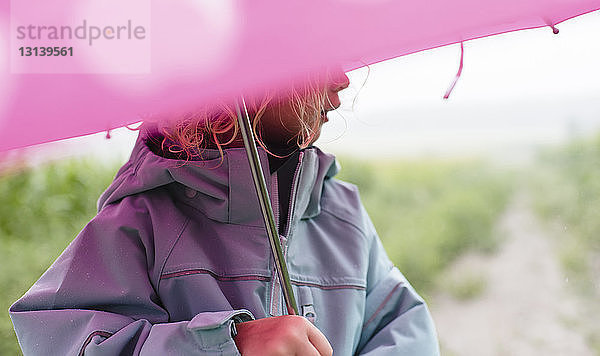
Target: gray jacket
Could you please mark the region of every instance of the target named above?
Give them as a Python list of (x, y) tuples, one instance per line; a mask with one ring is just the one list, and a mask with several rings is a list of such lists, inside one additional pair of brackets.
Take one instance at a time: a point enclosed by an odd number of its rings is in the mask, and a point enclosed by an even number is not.
[[(129, 161), (119, 170), (113, 182), (100, 198), (98, 213), (28, 292), (10, 308), (10, 314), (24, 355), (239, 355), (230, 333), (230, 323), (283, 314), (282, 298), (244, 149), (226, 149), (222, 160), (217, 152), (206, 151), (206, 160), (185, 162), (164, 158), (153, 153), (144, 142), (147, 138), (142, 132)], [(281, 234), (290, 275), (301, 313), (314, 323), (330, 341), (336, 355), (439, 355), (438, 346), (432, 319), (424, 302), (389, 260), (361, 203), (355, 186), (331, 178), (339, 171), (334, 158), (313, 147), (301, 151), (293, 181), (287, 228)], [(264, 167), (270, 189), (276, 192), (277, 176)], [(278, 212), (277, 194), (271, 194), (276, 216)], [(261, 150), (261, 161), (267, 162), (267, 155)]]

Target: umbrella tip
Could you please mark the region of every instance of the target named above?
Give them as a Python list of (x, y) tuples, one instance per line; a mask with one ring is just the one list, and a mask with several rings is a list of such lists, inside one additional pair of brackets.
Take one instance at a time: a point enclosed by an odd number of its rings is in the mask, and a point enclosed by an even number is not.
[(108, 130), (107, 129), (106, 134), (105, 138), (108, 139), (106, 140), (111, 139), (111, 135), (110, 130)]
[(550, 25), (551, 28), (554, 34), (559, 34), (559, 29), (554, 26), (555, 25)]

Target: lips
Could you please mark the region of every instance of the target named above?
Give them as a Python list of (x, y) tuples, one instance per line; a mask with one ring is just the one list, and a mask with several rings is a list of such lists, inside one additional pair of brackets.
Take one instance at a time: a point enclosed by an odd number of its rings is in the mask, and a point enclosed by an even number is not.
[(327, 113), (330, 111), (335, 110), (340, 107), (340, 103), (337, 103), (337, 105), (327, 107), (321, 110), (321, 117), (323, 122), (328, 122), (329, 120), (327, 116)]
[(327, 116), (327, 113), (330, 111), (337, 109), (340, 105), (337, 105), (337, 106), (326, 108), (322, 110), (321, 111), (321, 117), (323, 121), (324, 122), (328, 122), (329, 120)]

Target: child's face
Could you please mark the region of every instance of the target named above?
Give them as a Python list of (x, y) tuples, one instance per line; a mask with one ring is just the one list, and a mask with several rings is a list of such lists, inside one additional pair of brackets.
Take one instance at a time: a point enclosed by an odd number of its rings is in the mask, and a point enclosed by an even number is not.
[[(273, 148), (280, 148), (285, 149), (296, 145), (296, 140), (302, 129), (302, 126), (293, 108), (291, 100), (280, 100), (269, 105), (266, 109), (261, 119), (262, 126), (261, 137), (263, 141), (269, 146)], [(325, 88), (326, 97), (325, 106), (318, 119), (318, 125), (312, 139), (308, 144), (312, 144), (318, 139), (323, 123), (328, 122), (327, 112), (335, 109), (340, 106), (340, 100), (337, 92), (349, 87), (349, 79), (342, 70), (337, 70), (329, 74), (329, 80)]]

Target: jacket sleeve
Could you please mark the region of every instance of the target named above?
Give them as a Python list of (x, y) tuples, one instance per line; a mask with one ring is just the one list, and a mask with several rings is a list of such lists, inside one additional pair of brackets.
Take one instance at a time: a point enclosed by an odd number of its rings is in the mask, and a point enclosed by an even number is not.
[(240, 355), (230, 334), (231, 322), (253, 320), (251, 313), (245, 310), (232, 310), (198, 314), (188, 321), (170, 322), (168, 313), (162, 306), (158, 295), (155, 275), (159, 275), (161, 266), (154, 266), (159, 259), (155, 259), (152, 232), (150, 225), (147, 211), (122, 204), (117, 204), (106, 207), (94, 218), (25, 295), (11, 306), (10, 315), (24, 355), (226, 355)]
[(369, 229), (371, 233), (371, 243), (367, 281), (367, 289), (365, 315), (363, 328), (356, 354), (365, 356), (390, 355), (431, 356), (440, 354), (436, 331), (429, 311), (424, 301), (416, 292), (399, 270), (395, 267), (389, 259), (369, 219)]

